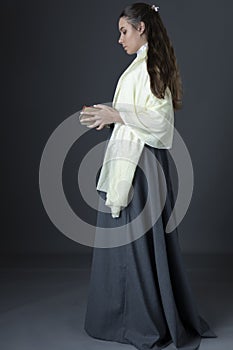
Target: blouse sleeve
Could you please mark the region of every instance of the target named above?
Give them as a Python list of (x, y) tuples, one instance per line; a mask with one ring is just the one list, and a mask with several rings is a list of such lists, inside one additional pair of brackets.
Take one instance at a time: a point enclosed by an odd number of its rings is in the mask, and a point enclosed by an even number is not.
[(141, 72), (140, 76), (137, 76), (137, 81), (135, 80), (131, 89), (133, 95), (132, 104), (118, 104), (117, 108), (124, 123), (131, 128), (136, 135), (147, 144), (153, 147), (162, 148), (171, 148), (172, 146), (174, 122), (174, 113), (171, 93), (168, 86), (166, 90), (164, 99), (159, 99), (151, 92), (150, 88), (149, 73)]

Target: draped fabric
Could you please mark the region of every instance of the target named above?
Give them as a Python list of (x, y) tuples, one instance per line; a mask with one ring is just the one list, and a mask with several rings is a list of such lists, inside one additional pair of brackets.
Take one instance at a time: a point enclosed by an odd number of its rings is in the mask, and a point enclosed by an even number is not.
[(124, 124), (118, 122), (114, 124), (114, 128), (107, 146), (101, 172), (97, 186), (97, 190), (106, 191), (106, 200), (105, 205), (111, 208), (113, 218), (119, 217), (121, 209), (128, 205), (129, 193), (131, 188), (135, 170), (145, 144), (158, 148), (171, 148), (173, 137), (174, 113), (171, 93), (169, 88), (166, 89), (164, 99), (160, 99), (153, 95), (150, 89), (150, 82), (146, 64), (147, 50), (147, 43), (137, 51), (137, 56), (120, 77), (117, 84), (112, 104), (119, 112)]
[(139, 350), (152, 350), (165, 348), (172, 343), (178, 350), (197, 350), (203, 337), (210, 338), (217, 337), (206, 321), (199, 313), (184, 265), (180, 248), (177, 228), (169, 233), (165, 232), (166, 225), (174, 207), (174, 194), (171, 179), (169, 150), (172, 146), (174, 115), (170, 90), (166, 90), (165, 99), (161, 100), (151, 94), (146, 66), (146, 44), (137, 54), (136, 58), (119, 79), (112, 106), (118, 109), (125, 124), (116, 123), (110, 127), (108, 141), (103, 164), (96, 177), (96, 186), (99, 199), (95, 238), (84, 328), (89, 335), (95, 338), (132, 345)]
[[(148, 195), (148, 190), (156, 185), (153, 195), (159, 207), (162, 201), (161, 185), (161, 176), (158, 165), (151, 169), (151, 160), (147, 151), (152, 152), (161, 166), (165, 175), (167, 190), (165, 204), (162, 212), (157, 221), (140, 237), (127, 244), (110, 248), (93, 247), (92, 267), (88, 292), (88, 298), (84, 329), (91, 336), (99, 339), (129, 344), (140, 350), (162, 349), (172, 342), (176, 349), (193, 350), (198, 348), (202, 337), (211, 338), (216, 336), (205, 320), (199, 313), (183, 262), (181, 250), (179, 244), (177, 228), (169, 234), (165, 233), (165, 227), (174, 205), (174, 195), (170, 178), (169, 156), (167, 149), (159, 149), (146, 145), (142, 152), (140, 163), (136, 168), (135, 175), (133, 181), (134, 194), (128, 206), (123, 209), (119, 218), (114, 219), (107, 213), (103, 211), (105, 192), (98, 191), (100, 197), (96, 228), (96, 244), (98, 240), (98, 228), (106, 227), (105, 239), (108, 244), (113, 227), (116, 240), (122, 226), (124, 226), (126, 236), (132, 234), (130, 223), (143, 212)], [(155, 208), (148, 206), (142, 218), (142, 227), (145, 218), (151, 216)]]

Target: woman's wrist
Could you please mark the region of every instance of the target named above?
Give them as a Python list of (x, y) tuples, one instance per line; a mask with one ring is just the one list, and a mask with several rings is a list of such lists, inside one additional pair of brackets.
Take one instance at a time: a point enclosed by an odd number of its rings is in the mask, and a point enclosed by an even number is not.
[(113, 118), (114, 122), (113, 120), (114, 123), (118, 122), (124, 124), (124, 122), (121, 117), (119, 112), (116, 112)]

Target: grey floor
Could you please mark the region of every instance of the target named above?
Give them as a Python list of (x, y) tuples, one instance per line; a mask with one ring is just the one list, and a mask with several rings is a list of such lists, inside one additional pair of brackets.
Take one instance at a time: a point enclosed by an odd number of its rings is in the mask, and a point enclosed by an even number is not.
[[(0, 302), (0, 350), (48, 350), (77, 350), (81, 349), (90, 350), (104, 349), (109, 350), (122, 349), (135, 350), (134, 346), (95, 339), (87, 335), (83, 329), (88, 287), (90, 272), (91, 256), (71, 257), (56, 256), (48, 257), (26, 257), (2, 258), (0, 262), (1, 295)], [(219, 338), (202, 339), (200, 350), (233, 350), (233, 301), (232, 256), (196, 256), (184, 255), (187, 272), (197, 300), (200, 314), (205, 318), (213, 330)], [(172, 344), (165, 349), (174, 349)]]

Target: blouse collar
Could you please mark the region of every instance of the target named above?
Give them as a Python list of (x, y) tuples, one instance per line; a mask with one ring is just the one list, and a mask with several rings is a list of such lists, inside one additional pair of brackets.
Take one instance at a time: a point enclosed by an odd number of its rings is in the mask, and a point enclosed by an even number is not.
[(136, 54), (137, 52), (137, 56), (138, 56), (142, 53), (147, 50), (148, 46), (148, 42), (147, 42), (141, 46), (137, 51)]

